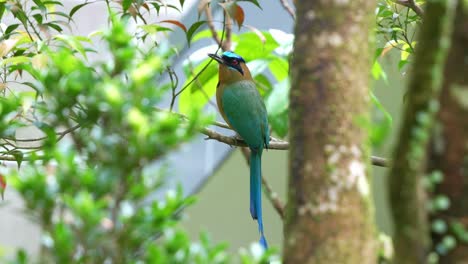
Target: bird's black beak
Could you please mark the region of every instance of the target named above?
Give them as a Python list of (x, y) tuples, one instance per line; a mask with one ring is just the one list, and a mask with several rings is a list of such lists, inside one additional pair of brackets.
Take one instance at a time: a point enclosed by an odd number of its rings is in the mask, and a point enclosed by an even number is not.
[(215, 54), (209, 54), (207, 55), (216, 61), (221, 64), (224, 64), (224, 60), (222, 58)]

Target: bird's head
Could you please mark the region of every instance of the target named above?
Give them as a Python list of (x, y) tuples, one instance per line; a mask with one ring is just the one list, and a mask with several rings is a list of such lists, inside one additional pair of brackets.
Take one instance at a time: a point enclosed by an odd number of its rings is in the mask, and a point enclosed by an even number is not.
[(225, 77), (228, 79), (246, 79), (251, 78), (250, 72), (245, 63), (245, 61), (242, 57), (235, 53), (230, 51), (225, 51), (219, 56), (216, 54), (208, 54), (208, 56), (212, 58), (218, 62), (220, 66), (219, 65), (220, 71), (220, 78)]

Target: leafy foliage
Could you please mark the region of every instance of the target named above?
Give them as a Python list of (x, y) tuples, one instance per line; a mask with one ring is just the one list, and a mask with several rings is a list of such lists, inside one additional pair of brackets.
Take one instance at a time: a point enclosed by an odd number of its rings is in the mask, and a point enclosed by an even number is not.
[[(1, 140), (0, 158), (17, 162), (18, 168), (25, 159), (35, 166), (23, 166), (19, 173), (0, 174), (0, 192), (2, 196), (7, 183), (19, 191), (31, 215), (41, 226), (44, 232), (40, 261), (66, 263), (82, 262), (151, 263), (229, 263), (233, 256), (226, 252), (227, 245), (212, 243), (204, 233), (195, 244), (177, 225), (181, 209), (194, 202), (193, 197), (185, 198), (180, 189), (170, 192), (160, 201), (144, 200), (164, 183), (164, 171), (149, 171), (148, 166), (191, 138), (200, 128), (212, 121), (201, 113), (214, 97), (217, 80), (217, 67), (205, 56), (191, 56), (184, 62), (185, 82), (178, 101), (179, 111), (189, 116), (186, 120), (154, 108), (164, 95), (178, 88), (178, 78), (173, 76), (170, 61), (178, 52), (177, 48), (169, 49), (160, 44), (170, 31), (184, 34), (188, 45), (213, 37), (213, 31), (203, 29), (210, 21), (200, 11), (216, 2), (240, 29), (250, 29), (231, 36), (233, 50), (245, 58), (266, 104), (272, 129), (277, 136), (284, 137), (288, 134), (289, 57), (292, 49), (293, 36), (277, 30), (261, 31), (245, 24), (244, 4), (260, 7), (258, 0), (243, 0), (222, 2), (201, 0), (199, 6), (199, 19), (190, 24), (175, 20), (159, 20), (160, 13), (169, 10), (182, 12), (186, 1), (107, 0), (108, 12), (113, 14), (111, 30), (104, 32), (98, 31), (89, 36), (78, 36), (68, 33), (75, 16), (98, 1), (82, 1), (66, 11), (61, 1), (34, 0), (30, 1), (0, 0), (0, 136)], [(409, 8), (397, 4), (390, 0), (380, 0), (376, 12), (377, 44), (372, 72), (373, 79), (389, 82), (380, 62), (383, 56), (399, 51), (398, 69), (405, 71), (417, 44), (413, 38), (422, 19)], [(375, 119), (370, 125), (371, 139), (375, 147), (384, 142), (392, 125), (392, 118), (375, 95), (371, 94)], [(106, 62), (89, 63), (88, 58), (96, 37), (103, 37), (112, 57)], [(254, 245), (249, 252), (241, 251), (241, 263), (267, 263), (274, 251), (258, 255)], [(17, 138), (17, 131), (22, 128), (34, 129), (41, 135), (34, 139)], [(434, 210), (442, 210), (448, 203), (442, 196), (431, 204)], [(29, 256), (23, 251), (18, 251), (16, 263), (30, 263)], [(441, 231), (451, 227), (435, 222), (432, 229)], [(448, 250), (452, 244), (449, 237), (439, 249)], [(135, 32), (129, 33), (125, 23), (136, 23)], [(170, 82), (160, 83), (166, 73), (171, 75)], [(225, 30), (214, 32), (221, 39)], [(457, 233), (466, 238), (466, 229)], [(3, 21), (14, 21), (6, 26)], [(188, 85), (196, 75), (197, 80)]]
[[(289, 90), (288, 81), (288, 74), (289, 68), (288, 57), (292, 49), (292, 36), (278, 30), (262, 31), (254, 30), (233, 36), (232, 40), (234, 49), (233, 50), (245, 59), (260, 92), (267, 100), (266, 104), (272, 129), (278, 136), (283, 137), (287, 134), (287, 116), (288, 96), (286, 96)], [(187, 82), (182, 86), (185, 87), (192, 78), (206, 66), (209, 65), (199, 76), (197, 81), (189, 85), (187, 92), (181, 94), (179, 101), (179, 111), (183, 113), (189, 113), (195, 109), (203, 109), (215, 94), (218, 79), (217, 72), (217, 65), (213, 64), (208, 65), (211, 59), (207, 58), (203, 60), (193, 61), (190, 56), (184, 63), (184, 71), (187, 77)], [(198, 32), (193, 38), (194, 42), (211, 37), (209, 30)], [(261, 47), (258, 49), (252, 49), (249, 47)], [(195, 51), (194, 57), (198, 57)], [(281, 99), (278, 95), (282, 95)]]
[[(34, 260), (23, 250), (18, 251), (15, 263), (105, 263), (228, 263), (232, 257), (226, 250), (228, 245), (212, 243), (207, 235), (202, 235), (199, 242), (192, 242), (186, 233), (177, 226), (183, 208), (193, 203), (195, 198), (185, 196), (179, 187), (157, 200), (147, 198), (164, 184), (164, 170), (149, 169), (151, 163), (162, 158), (212, 121), (199, 111), (191, 111), (185, 120), (154, 107), (175, 83), (162, 83), (163, 75), (171, 69), (170, 61), (176, 50), (157, 45), (148, 52), (137, 46), (149, 38), (173, 29), (161, 25), (167, 24), (180, 28), (186, 35), (188, 41), (205, 22), (199, 21), (187, 27), (177, 20), (163, 20), (153, 24), (145, 20), (139, 11), (144, 10), (158, 14), (162, 5), (153, 1), (109, 1), (110, 29), (87, 37), (64, 34), (64, 29), (78, 12), (94, 2), (84, 2), (75, 6), (68, 12), (64, 12), (60, 1), (35, 1), (24, 3), (17, 1), (0, 1), (0, 19), (8, 18), (18, 22), (1, 28), (0, 76), (1, 90), (0, 119), (1, 159), (16, 161), (19, 167), (24, 159), (29, 161), (18, 171), (2, 170), (0, 176), (0, 189), (2, 196), (7, 183), (18, 191), (25, 203), (27, 214), (39, 224), (42, 230), (41, 254)], [(95, 36), (102, 37), (112, 55), (107, 61), (89, 62), (88, 57)], [(241, 263), (265, 263), (271, 254), (270, 250), (266, 255), (252, 256), (252, 251), (241, 254)], [(36, 138), (18, 138), (17, 131), (21, 128), (33, 129), (40, 135)], [(127, 25), (131, 19), (143, 21), (135, 35), (129, 34)], [(178, 6), (164, 6), (179, 10), (185, 3), (181, 0)], [(111, 10), (117, 5), (120, 11), (115, 13)]]

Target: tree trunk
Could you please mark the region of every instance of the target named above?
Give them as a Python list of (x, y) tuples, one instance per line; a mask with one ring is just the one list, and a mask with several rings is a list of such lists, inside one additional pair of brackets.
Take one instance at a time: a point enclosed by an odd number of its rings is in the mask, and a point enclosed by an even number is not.
[(374, 238), (374, 215), (369, 179), (369, 147), (366, 127), (369, 121), (369, 77), (371, 59), (373, 52), (369, 36), (374, 26), (373, 16), (375, 1), (367, 0), (339, 1), (324, 1), (298, 0), (294, 50), (291, 67), (292, 86), (290, 96), (290, 140), (291, 144), (290, 155), (288, 204), (286, 210), (284, 250), (284, 264), (328, 263), (376, 263), (376, 244)]
[(426, 9), (420, 33), (409, 83), (403, 119), (399, 133), (399, 140), (396, 145), (393, 156), (393, 165), (390, 169), (389, 177), (390, 197), (394, 226), (394, 246), (395, 250), (394, 263), (405, 264), (426, 263), (429, 244), (425, 191), (422, 185), (422, 179), (425, 173), (425, 157), (434, 118), (439, 108), (438, 99), (443, 77), (443, 67), (447, 53), (453, 19), (454, 1), (447, 0), (427, 1)]
[(463, 240), (458, 227), (464, 227), (465, 233), (468, 228), (468, 60), (468, 2), (459, 0), (457, 9), (452, 38), (452, 43), (445, 66), (443, 88), (440, 99), (441, 108), (439, 113), (440, 133), (433, 136), (430, 158), (429, 171), (441, 171), (445, 179), (436, 187), (436, 195), (446, 195), (450, 201), (450, 209), (439, 212), (433, 217), (433, 221), (444, 221), (448, 227), (448, 232), (433, 232), (433, 244), (441, 254), (445, 249), (442, 241), (450, 235), (458, 240), (455, 249), (448, 249), (447, 254), (442, 254), (439, 263), (443, 264), (468, 263), (468, 242), (466, 236)]

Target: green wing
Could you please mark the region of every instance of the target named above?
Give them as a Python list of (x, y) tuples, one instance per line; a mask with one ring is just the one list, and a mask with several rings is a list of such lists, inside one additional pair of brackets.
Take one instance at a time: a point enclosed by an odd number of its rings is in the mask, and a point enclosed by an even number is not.
[(240, 81), (226, 86), (222, 95), (222, 101), (224, 112), (230, 123), (236, 131), (246, 142), (251, 148), (258, 150), (268, 146), (269, 137), (268, 118), (264, 102), (255, 86), (254, 82), (246, 80), (244, 81)]

